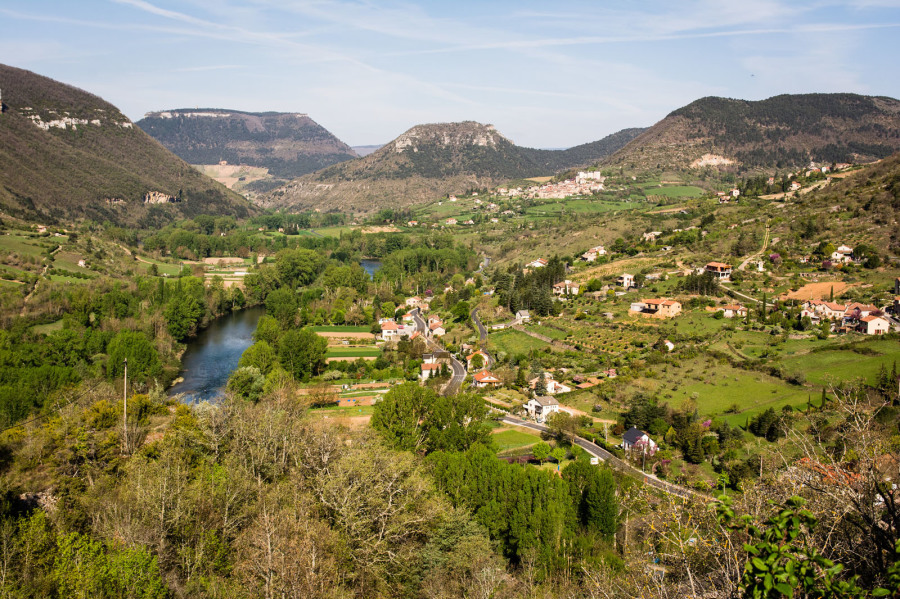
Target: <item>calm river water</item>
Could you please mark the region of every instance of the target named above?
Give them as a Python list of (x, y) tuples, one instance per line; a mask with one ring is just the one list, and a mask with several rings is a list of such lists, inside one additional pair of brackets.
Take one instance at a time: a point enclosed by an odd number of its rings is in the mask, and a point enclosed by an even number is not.
[(193, 340), (189, 343), (182, 359), (182, 371), (180, 375), (184, 380), (170, 388), (169, 395), (184, 393), (186, 403), (215, 400), (223, 396), (225, 386), (232, 371), (236, 368), (242, 352), (253, 343), (252, 335), (256, 328), (257, 322), (265, 308), (257, 307), (243, 310), (224, 316), (215, 320)]

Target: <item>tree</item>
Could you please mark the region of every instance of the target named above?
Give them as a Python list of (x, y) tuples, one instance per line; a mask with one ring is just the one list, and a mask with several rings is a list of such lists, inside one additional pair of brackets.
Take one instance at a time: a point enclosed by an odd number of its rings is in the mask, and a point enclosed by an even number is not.
[(110, 341), (107, 347), (108, 360), (107, 365), (107, 376), (112, 380), (123, 376), (125, 367), (124, 361), (128, 359), (128, 372), (129, 380), (144, 382), (161, 374), (161, 364), (156, 349), (143, 332), (121, 331)]
[(471, 358), (470, 363), (472, 369), (478, 371), (476, 370), (481, 370), (484, 366), (484, 357), (480, 354), (476, 354)]
[(247, 400), (254, 402), (258, 401), (263, 391), (265, 379), (259, 368), (252, 366), (244, 366), (236, 369), (229, 378), (227, 385), (228, 390), (240, 397)]
[(432, 389), (420, 387), (417, 383), (409, 382), (393, 388), (375, 406), (371, 422), (372, 427), (379, 431), (389, 446), (399, 450), (416, 451), (424, 448), (428, 435), (425, 420), (432, 408), (437, 396)]
[(275, 259), (275, 267), (282, 284), (290, 290), (294, 289), (298, 286), (304, 286), (310, 284), (316, 277), (324, 265), (324, 258), (316, 251), (304, 249), (284, 249), (277, 253)]
[(277, 346), (279, 337), (283, 331), (280, 325), (276, 319), (269, 315), (265, 314), (259, 318), (253, 337), (256, 342), (264, 341), (273, 347)]
[(579, 425), (578, 419), (566, 412), (562, 411), (558, 411), (551, 414), (547, 419), (547, 424), (550, 434), (559, 441), (570, 441), (574, 439)]
[(559, 446), (555, 446), (550, 453), (550, 457), (551, 457), (557, 462), (558, 470), (561, 462), (566, 456), (566, 450)]
[(489, 445), (491, 441), (491, 430), (487, 424), (488, 410), (482, 398), (476, 394), (461, 393), (453, 397), (436, 397), (432, 402), (424, 422), (427, 432), (426, 451), (465, 451), (477, 443)]
[(238, 363), (239, 367), (255, 367), (264, 375), (268, 374), (272, 367), (276, 364), (278, 359), (274, 348), (266, 341), (260, 340), (247, 348), (242, 354)]
[(266, 312), (276, 319), (283, 329), (287, 329), (294, 326), (299, 305), (297, 294), (287, 287), (282, 287), (271, 292), (266, 299)]
[(327, 349), (327, 341), (309, 329), (304, 328), (300, 330), (290, 330), (283, 334), (278, 342), (278, 353), (281, 364), (286, 370), (294, 376), (295, 380), (306, 380), (310, 377), (321, 373), (326, 363), (325, 356)]
[(538, 459), (541, 464), (549, 457), (551, 450), (550, 445), (542, 441), (540, 441), (533, 446), (532, 451), (534, 457)]

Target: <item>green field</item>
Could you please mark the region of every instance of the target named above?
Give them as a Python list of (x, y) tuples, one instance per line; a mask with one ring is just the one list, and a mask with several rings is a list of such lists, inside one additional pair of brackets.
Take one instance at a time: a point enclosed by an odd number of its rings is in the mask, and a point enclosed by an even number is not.
[(895, 363), (900, 362), (900, 344), (895, 340), (878, 340), (865, 342), (844, 348), (814, 352), (782, 359), (781, 363), (786, 371), (802, 373), (808, 382), (826, 386), (835, 381), (863, 379), (869, 384), (874, 383), (882, 366), (890, 371)]
[(504, 451), (529, 446), (542, 440), (539, 436), (518, 430), (505, 430), (493, 434), (492, 438), (497, 445), (500, 451)]
[(35, 325), (31, 327), (31, 331), (36, 334), (48, 334), (55, 331), (62, 330), (63, 326), (63, 320), (61, 319), (54, 322), (46, 324), (39, 325)]
[(326, 353), (326, 357), (377, 357), (381, 355), (381, 350), (377, 348), (355, 347), (347, 347), (338, 346), (334, 347), (329, 347)]
[[(777, 410), (786, 405), (804, 407), (810, 394), (809, 388), (789, 384), (782, 380), (759, 372), (749, 372), (712, 360), (698, 359), (684, 364), (681, 368), (667, 367), (659, 376), (649, 380), (643, 379), (640, 385), (657, 393), (663, 401), (676, 408), (689, 399), (695, 400), (700, 416), (720, 416), (733, 425), (743, 425), (747, 419), (771, 407)], [(738, 407), (736, 413), (727, 413), (732, 406)]]
[(691, 186), (669, 186), (665, 187), (657, 187), (643, 188), (647, 196), (663, 196), (672, 198), (691, 197), (699, 197), (706, 195), (706, 191), (697, 187)]
[(525, 214), (530, 217), (547, 217), (558, 216), (561, 212), (583, 214), (600, 214), (609, 212), (633, 209), (647, 205), (641, 202), (631, 202), (592, 200), (579, 198), (559, 201), (528, 207)]
[(524, 327), (530, 331), (537, 333), (556, 340), (565, 340), (568, 334), (568, 332), (544, 325), (529, 324)]
[(374, 406), (352, 406), (340, 407), (336, 405), (310, 409), (309, 412), (312, 415), (333, 417), (350, 416), (371, 415), (374, 411)]
[(489, 345), (492, 350), (505, 352), (510, 355), (521, 354), (527, 354), (533, 350), (540, 350), (549, 347), (547, 343), (538, 339), (529, 336), (523, 332), (512, 329), (506, 329), (495, 333), (491, 333), (489, 337)]
[[(21, 255), (40, 256), (52, 241), (44, 238), (35, 238), (19, 235), (8, 234), (10, 235), (0, 235), (0, 250), (5, 250), (11, 252), (15, 252)], [(54, 247), (58, 244), (52, 244), (50, 248)]]
[(367, 326), (339, 325), (330, 325), (328, 326), (312, 326), (308, 328), (314, 332), (322, 332), (345, 333), (371, 333), (371, 328)]

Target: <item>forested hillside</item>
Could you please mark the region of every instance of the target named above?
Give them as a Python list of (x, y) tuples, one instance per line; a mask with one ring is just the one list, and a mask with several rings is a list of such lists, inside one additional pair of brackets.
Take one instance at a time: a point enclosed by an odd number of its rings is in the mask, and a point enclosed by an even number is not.
[[(892, 98), (864, 96), (853, 94), (800, 94), (776, 96), (762, 101), (750, 101), (713, 97), (702, 98), (671, 113), (606, 161), (610, 165), (649, 168), (665, 167), (698, 168), (708, 164), (746, 169), (773, 168), (796, 168), (812, 162), (866, 162), (886, 157), (900, 148), (900, 101)], [(712, 162), (709, 157), (723, 158), (727, 161)]]
[(0, 65), (0, 80), (4, 109), (0, 117), (0, 204), (9, 214), (54, 223), (70, 220), (88, 219), (151, 227), (189, 215), (208, 214), (247, 216), (253, 210), (247, 201), (196, 171), (131, 123), (116, 107), (89, 93), (21, 69)]

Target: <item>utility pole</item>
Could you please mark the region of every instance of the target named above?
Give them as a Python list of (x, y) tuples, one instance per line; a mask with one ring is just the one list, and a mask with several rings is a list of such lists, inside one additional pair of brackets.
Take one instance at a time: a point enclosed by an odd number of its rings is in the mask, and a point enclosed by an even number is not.
[(124, 452), (127, 453), (127, 382), (127, 358), (123, 360), (124, 366), (123, 398), (123, 438)]

